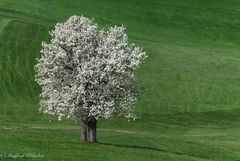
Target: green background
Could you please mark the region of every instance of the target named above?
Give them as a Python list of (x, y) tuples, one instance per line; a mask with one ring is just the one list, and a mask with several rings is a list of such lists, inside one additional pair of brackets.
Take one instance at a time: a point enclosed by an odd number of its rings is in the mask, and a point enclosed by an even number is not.
[[(0, 0), (0, 153), (42, 153), (43, 158), (18, 158), (14, 160), (45, 160), (74, 161), (78, 160), (85, 161), (231, 161), (240, 160), (240, 68), (240, 1), (236, 0), (119, 0), (74, 0), (70, 1), (58, 0)], [(40, 54), (41, 42), (50, 40), (49, 32), (57, 22), (63, 22), (73, 15), (82, 15), (95, 19), (99, 26), (105, 28), (116, 25), (125, 25), (131, 42), (143, 47), (146, 51), (149, 57), (136, 73), (138, 78), (148, 90), (139, 100), (136, 106), (136, 112), (138, 119), (134, 122), (130, 122), (120, 119), (100, 120), (98, 126), (98, 144), (80, 143), (79, 138), (79, 124), (73, 120), (64, 120), (58, 123), (55, 118), (45, 116), (38, 111), (38, 96), (41, 88), (34, 82), (34, 72), (33, 67)]]

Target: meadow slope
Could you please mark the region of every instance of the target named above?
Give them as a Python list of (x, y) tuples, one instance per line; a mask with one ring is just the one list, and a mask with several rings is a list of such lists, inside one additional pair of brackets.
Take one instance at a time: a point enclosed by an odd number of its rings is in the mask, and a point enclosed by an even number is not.
[[(240, 160), (240, 52), (240, 2), (236, 0), (150, 0), (104, 0), (100, 1), (94, 0), (73, 0), (69, 2), (62, 0), (0, 0), (0, 153), (40, 153), (45, 157), (32, 160), (98, 161), (221, 161)], [(113, 119), (109, 121), (100, 119), (98, 135), (99, 144), (94, 145), (79, 142), (79, 124), (72, 120), (65, 120), (59, 123), (56, 119), (40, 114), (38, 110), (38, 96), (41, 90), (34, 81), (34, 72), (33, 67), (40, 54), (41, 42), (50, 40), (48, 32), (53, 29), (55, 23), (65, 21), (70, 15), (83, 15), (95, 19), (99, 26), (105, 28), (115, 25), (126, 25), (129, 40), (144, 48), (149, 56), (147, 60), (136, 73), (138, 78), (149, 90), (140, 98), (136, 106), (136, 113), (139, 119), (134, 122)], [(21, 160), (31, 160), (29, 157)]]

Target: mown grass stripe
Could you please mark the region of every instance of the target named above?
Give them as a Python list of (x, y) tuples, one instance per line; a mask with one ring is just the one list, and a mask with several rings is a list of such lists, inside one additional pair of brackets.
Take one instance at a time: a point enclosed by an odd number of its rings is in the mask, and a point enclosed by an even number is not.
[(7, 26), (10, 20), (11, 19), (1, 18), (0, 16), (0, 35), (3, 30), (5, 26)]

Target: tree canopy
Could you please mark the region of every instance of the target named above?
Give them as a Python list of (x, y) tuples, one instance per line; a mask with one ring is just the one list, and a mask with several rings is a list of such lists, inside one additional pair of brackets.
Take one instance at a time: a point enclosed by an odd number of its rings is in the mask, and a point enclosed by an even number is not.
[(59, 120), (65, 117), (73, 117), (78, 118), (85, 122), (91, 121), (93, 119), (97, 120), (101, 117), (107, 119), (115, 114), (125, 117), (129, 119), (134, 118), (133, 110), (139, 89), (134, 74), (134, 70), (138, 68), (142, 61), (146, 58), (146, 54), (141, 48), (129, 43), (128, 38), (124, 27), (110, 27), (107, 31), (100, 29), (96, 23), (92, 20), (82, 16), (72, 16), (64, 23), (57, 23), (54, 30), (50, 32), (52, 38), (50, 43), (42, 43), (41, 57), (35, 67), (36, 73), (36, 81), (42, 88), (40, 106), (40, 110), (48, 114), (57, 115)]

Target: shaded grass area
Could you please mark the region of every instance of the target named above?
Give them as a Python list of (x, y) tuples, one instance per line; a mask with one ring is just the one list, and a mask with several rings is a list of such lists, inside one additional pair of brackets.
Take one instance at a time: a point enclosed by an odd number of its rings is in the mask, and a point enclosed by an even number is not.
[[(38, 160), (96, 160), (123, 161), (127, 160), (188, 161), (223, 161), (236, 160), (240, 159), (239, 124), (240, 89), (239, 82), (240, 78), (239, 29), (240, 17), (239, 2), (234, 0), (215, 0), (211, 1), (203, 0), (154, 0), (150, 1), (142, 0), (124, 0), (120, 1), (110, 0), (97, 1), (79, 0), (70, 1), (54, 0), (47, 1), (33, 0), (16, 1), (12, 0), (0, 0), (0, 153), (41, 153), (45, 157)], [(79, 133), (78, 122), (73, 120), (65, 120), (59, 123), (54, 117), (39, 115), (38, 106), (38, 96), (40, 89), (34, 81), (34, 73), (33, 66), (40, 54), (41, 42), (49, 40), (48, 31), (52, 29), (55, 23), (59, 21), (65, 21), (70, 15), (83, 15), (94, 18), (101, 26), (106, 28), (111, 25), (126, 25), (130, 41), (144, 47), (149, 57), (140, 69), (136, 72), (137, 76), (148, 89), (144, 96), (140, 97), (136, 106), (137, 122), (128, 122), (122, 119), (100, 120), (98, 136), (99, 144), (93, 145), (79, 142)], [(30, 160), (28, 157), (21, 160)]]

